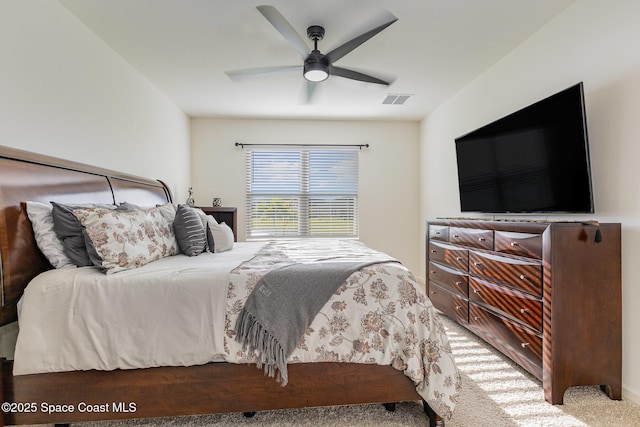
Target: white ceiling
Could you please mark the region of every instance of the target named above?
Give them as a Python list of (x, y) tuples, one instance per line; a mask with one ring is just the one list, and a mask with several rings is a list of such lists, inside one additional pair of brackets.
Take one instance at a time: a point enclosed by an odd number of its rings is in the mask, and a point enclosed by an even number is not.
[[(59, 0), (96, 34), (191, 117), (232, 117), (419, 120), (466, 85), (563, 10), (574, 0), (210, 0)], [(283, 65), (301, 65), (301, 57), (262, 15), (255, 7), (262, 4), (275, 6), (307, 42), (306, 29), (309, 25), (323, 25), (326, 30), (325, 38), (319, 42), (319, 50), (326, 53), (376, 24), (388, 11), (397, 17), (398, 21), (338, 61), (336, 65), (381, 77), (393, 77), (393, 83), (389, 86), (358, 82), (334, 76), (319, 84), (311, 103), (303, 102), (305, 85), (301, 73), (291, 73), (232, 81), (224, 72), (228, 70)], [(382, 105), (387, 94), (412, 94), (404, 105)]]

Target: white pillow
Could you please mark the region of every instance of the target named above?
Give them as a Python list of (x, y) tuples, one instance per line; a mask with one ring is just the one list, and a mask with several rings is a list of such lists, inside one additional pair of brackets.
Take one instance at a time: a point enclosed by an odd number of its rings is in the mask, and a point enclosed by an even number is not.
[(230, 227), (223, 222), (219, 224), (215, 221), (215, 219), (209, 216), (207, 219), (208, 227), (213, 237), (214, 243), (214, 252), (220, 252), (227, 251), (233, 248), (234, 241), (234, 237), (233, 232)]
[(55, 232), (52, 214), (52, 205), (49, 203), (43, 203), (31, 201), (27, 201), (26, 206), (27, 214), (31, 222), (37, 245), (49, 262), (54, 268), (75, 267), (72, 261), (66, 255), (61, 241)]
[(170, 203), (166, 203), (168, 204), (160, 205), (156, 205), (156, 206), (161, 214), (165, 217), (168, 223), (172, 224), (175, 219), (176, 212), (177, 208), (177, 206)]

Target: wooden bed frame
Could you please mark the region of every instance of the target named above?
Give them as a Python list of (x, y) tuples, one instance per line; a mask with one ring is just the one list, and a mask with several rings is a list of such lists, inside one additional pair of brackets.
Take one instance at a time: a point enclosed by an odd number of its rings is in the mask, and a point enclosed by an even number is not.
[[(159, 417), (236, 412), (252, 413), (261, 410), (373, 403), (380, 403), (392, 410), (394, 402), (422, 400), (411, 381), (400, 371), (389, 366), (338, 363), (294, 364), (289, 366), (289, 384), (284, 388), (253, 365), (218, 363), (187, 367), (165, 367), (144, 369), (105, 371), (80, 371), (13, 376), (12, 361), (3, 360), (1, 364), (0, 391), (3, 403), (15, 404), (0, 413), (0, 425), (54, 423), (58, 424), (98, 420)], [(52, 268), (37, 247), (24, 205), (25, 201), (76, 203), (115, 203), (128, 202), (143, 205), (172, 202), (171, 192), (164, 183), (37, 154), (0, 146), (0, 270), (1, 288), (0, 325), (17, 321), (16, 305), (29, 281), (39, 273)], [(423, 401), (430, 426), (444, 425), (442, 419)]]

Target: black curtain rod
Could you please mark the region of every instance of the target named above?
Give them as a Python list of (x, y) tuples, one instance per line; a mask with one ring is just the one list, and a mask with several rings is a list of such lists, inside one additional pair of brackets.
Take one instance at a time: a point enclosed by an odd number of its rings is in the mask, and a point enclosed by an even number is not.
[(304, 147), (357, 147), (360, 149), (365, 148), (369, 148), (370, 144), (288, 144), (284, 143), (278, 144), (250, 144), (235, 142), (235, 146), (240, 148), (255, 146), (281, 146)]

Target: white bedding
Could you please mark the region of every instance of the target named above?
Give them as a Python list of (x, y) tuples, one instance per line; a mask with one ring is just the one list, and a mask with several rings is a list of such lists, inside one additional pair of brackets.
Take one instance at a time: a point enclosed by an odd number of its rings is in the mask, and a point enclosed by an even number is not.
[(244, 261), (251, 259), (264, 242), (238, 242), (230, 252), (208, 253), (193, 257), (178, 255), (153, 262), (137, 269), (106, 275), (91, 267), (50, 270), (36, 277), (27, 287), (19, 304), (19, 334), (15, 352), (14, 375), (48, 372), (95, 369), (103, 370), (140, 368), (156, 366), (186, 366), (224, 360), (223, 330), (212, 325), (223, 325), (225, 320), (225, 300), (230, 271)]
[[(106, 275), (92, 267), (52, 270), (37, 276), (27, 287), (19, 305), (19, 331), (14, 364), (14, 375), (93, 369), (107, 370), (143, 368), (161, 366), (187, 366), (216, 361), (236, 363), (257, 363), (256, 354), (248, 352), (235, 339), (234, 326), (240, 310), (261, 278), (275, 268), (300, 262), (315, 263), (334, 260), (361, 259), (386, 261), (389, 257), (354, 241), (312, 239), (300, 241), (237, 243), (231, 251), (190, 257), (179, 255), (162, 259), (135, 269)], [(414, 383), (418, 392), (441, 417), (449, 419), (459, 396), (461, 381), (445, 332), (433, 306), (406, 267), (396, 262), (383, 262), (366, 267), (351, 275), (325, 304), (306, 330), (297, 347), (287, 359), (288, 363), (322, 362), (373, 363), (392, 366), (404, 372)]]

